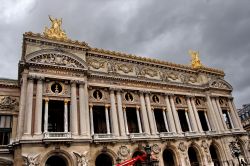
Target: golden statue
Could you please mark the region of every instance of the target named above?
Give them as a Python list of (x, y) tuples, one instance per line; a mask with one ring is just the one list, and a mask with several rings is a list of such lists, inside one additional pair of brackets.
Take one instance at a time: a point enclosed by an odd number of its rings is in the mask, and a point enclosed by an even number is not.
[(192, 57), (191, 64), (193, 68), (198, 68), (202, 67), (202, 65), (199, 58), (199, 52), (198, 51), (194, 51), (190, 50), (189, 53), (190, 56)]
[(61, 28), (62, 21), (62, 18), (60, 19), (55, 18), (54, 20), (50, 15), (49, 18), (50, 19), (52, 26), (51, 24), (51, 28), (49, 28), (45, 27), (44, 35), (50, 38), (53, 38), (66, 40), (67, 38), (65, 31), (64, 32)]

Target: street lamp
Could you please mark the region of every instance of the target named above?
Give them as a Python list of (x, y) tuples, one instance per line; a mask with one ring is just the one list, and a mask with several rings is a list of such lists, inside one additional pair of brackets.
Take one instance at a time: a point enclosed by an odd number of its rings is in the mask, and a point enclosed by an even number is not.
[(231, 144), (229, 145), (231, 150), (232, 156), (237, 158), (239, 165), (240, 166), (241, 165), (239, 157), (241, 154), (241, 150), (238, 143), (238, 140), (234, 141), (229, 143)]
[(147, 156), (146, 162), (142, 163), (143, 166), (158, 166), (159, 161), (158, 163), (158, 161), (151, 158), (152, 149), (151, 146), (150, 147), (147, 143), (146, 146), (144, 148), (145, 151)]

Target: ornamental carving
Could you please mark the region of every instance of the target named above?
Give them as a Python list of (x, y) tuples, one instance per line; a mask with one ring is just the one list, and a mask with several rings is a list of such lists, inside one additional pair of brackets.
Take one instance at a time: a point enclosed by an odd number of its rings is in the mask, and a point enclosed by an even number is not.
[(159, 154), (161, 150), (161, 149), (158, 144), (154, 144), (153, 146), (152, 144), (152, 150), (155, 154)]
[(232, 86), (224, 80), (220, 79), (216, 80), (215, 80), (211, 82), (210, 83), (210, 87), (222, 89), (225, 89), (232, 90)]
[(88, 161), (87, 157), (88, 151), (83, 152), (81, 155), (81, 153), (73, 152), (77, 159), (77, 166), (88, 166)]
[(70, 90), (70, 88), (68, 84), (65, 84), (61, 82), (53, 81), (51, 82), (49, 82), (45, 83), (44, 88), (44, 94), (56, 96), (69, 96), (70, 94), (69, 88)]
[(122, 157), (123, 158), (125, 158), (129, 155), (130, 151), (127, 146), (120, 146), (119, 150), (118, 151), (118, 155)]
[(98, 60), (100, 59), (89, 59), (88, 62), (89, 65), (95, 69), (97, 69), (104, 68), (105, 64), (105, 62), (103, 61)]
[(143, 69), (145, 75), (149, 75), (150, 77), (154, 77), (158, 76), (158, 72), (155, 70), (151, 68), (147, 68)]
[(10, 110), (14, 109), (18, 106), (18, 102), (16, 98), (13, 98), (9, 96), (3, 96), (5, 97), (0, 97), (0, 110)]
[(27, 166), (36, 166), (40, 165), (39, 161), (38, 161), (40, 154), (34, 154), (36, 155), (32, 154), (28, 154), (30, 155), (23, 155), (23, 160), (24, 158), (25, 164)]
[(168, 72), (168, 78), (169, 78), (173, 80), (177, 80), (178, 78), (178, 74), (174, 72), (170, 72), (169, 74)]
[(205, 152), (209, 153), (208, 152), (209, 148), (208, 146), (208, 143), (204, 140), (202, 140), (201, 147), (203, 147)]
[(52, 53), (48, 53), (50, 54), (45, 54), (37, 56), (31, 59), (30, 58), (30, 62), (32, 62), (40, 64), (54, 65), (59, 66), (74, 68), (84, 68), (84, 66), (76, 60), (70, 57), (60, 54)]
[(144, 76), (145, 74), (145, 73), (142, 66), (138, 65), (135, 67), (136, 76)]
[(117, 69), (127, 74), (131, 72), (133, 72), (133, 66), (132, 65), (124, 64), (120, 64), (116, 66), (119, 68)]
[(117, 71), (116, 67), (116, 63), (112, 61), (108, 61), (110, 62), (107, 62), (107, 68), (108, 72), (116, 72)]
[(187, 150), (187, 146), (183, 143), (185, 142), (180, 142), (178, 148), (181, 152), (185, 152)]

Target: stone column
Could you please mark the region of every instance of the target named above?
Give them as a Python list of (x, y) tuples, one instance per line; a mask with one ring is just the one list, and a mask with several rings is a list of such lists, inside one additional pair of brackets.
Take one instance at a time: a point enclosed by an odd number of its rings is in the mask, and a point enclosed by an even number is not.
[(221, 120), (223, 124), (225, 130), (228, 130), (227, 126), (222, 113), (222, 110), (219, 103), (219, 98), (216, 98), (215, 100), (216, 102), (219, 113), (219, 114), (221, 118)]
[(238, 116), (236, 112), (233, 108), (231, 101), (229, 99), (228, 104), (230, 109), (230, 113), (231, 113), (234, 126), (236, 129), (240, 129), (240, 127), (238, 123), (237, 116)]
[(31, 136), (32, 120), (32, 116), (33, 100), (33, 86), (34, 82), (33, 78), (30, 77), (28, 80), (27, 91), (26, 107), (25, 122), (24, 121), (25, 125), (25, 132), (24, 134), (28, 136)]
[(168, 133), (169, 132), (170, 132), (168, 125), (167, 119), (165, 111), (166, 111), (166, 107), (165, 109), (164, 107), (162, 111), (164, 120), (165, 127)]
[(123, 106), (123, 111), (124, 121), (126, 134), (128, 135), (129, 133), (128, 125), (126, 113), (126, 108), (127, 107)]
[(149, 125), (148, 124), (148, 119), (146, 110), (144, 96), (143, 92), (140, 92), (140, 97), (141, 109), (142, 121), (144, 132), (149, 135), (150, 133)]
[(48, 132), (48, 109), (49, 99), (47, 98), (45, 98), (45, 105), (44, 118), (44, 133)]
[(165, 100), (167, 108), (166, 112), (167, 114), (167, 118), (169, 126), (169, 128), (171, 132), (175, 132), (176, 134), (176, 130), (174, 118), (170, 104), (169, 98), (167, 94), (165, 96)]
[(187, 120), (189, 131), (193, 131), (192, 130), (189, 117), (188, 112), (188, 110), (185, 110), (185, 115)]
[(27, 74), (25, 71), (22, 75), (21, 84), (21, 90), (19, 106), (18, 124), (17, 131), (17, 139), (21, 139), (23, 133), (24, 123), (25, 108), (25, 104), (27, 89)]
[(107, 134), (110, 134), (110, 129), (109, 116), (109, 108), (108, 110), (109, 106), (107, 105), (105, 105), (105, 118), (106, 122)]
[(198, 130), (197, 123), (195, 118), (194, 111), (192, 108), (191, 102), (190, 101), (190, 97), (187, 96), (186, 98), (188, 109), (188, 110), (190, 117), (192, 129), (190, 129), (196, 132), (198, 132)]
[(115, 99), (114, 89), (110, 89), (110, 93), (111, 109), (111, 120), (112, 132), (114, 135), (115, 136), (119, 136), (119, 128), (118, 128), (119, 126), (117, 117), (117, 113)]
[(214, 98), (212, 98), (212, 102), (214, 110), (215, 115), (215, 119), (216, 118), (218, 123), (218, 127), (220, 131), (224, 131), (225, 130), (224, 127), (223, 122), (221, 122), (225, 120), (221, 118), (219, 112), (219, 110), (218, 110), (216, 102)]
[(39, 78), (37, 81), (36, 98), (35, 116), (34, 135), (38, 135), (42, 134), (41, 125), (42, 127), (42, 102), (43, 98), (42, 100), (43, 92), (43, 82), (42, 78)]
[(145, 94), (146, 106), (148, 115), (150, 128), (152, 136), (153, 135), (157, 134), (156, 133), (156, 126), (154, 122), (152, 109), (151, 108), (150, 100), (149, 95), (148, 93)]
[(84, 96), (83, 94), (85, 103), (84, 107), (85, 105), (84, 112), (84, 119), (85, 123), (83, 124), (85, 124), (85, 128), (83, 128), (87, 130), (85, 131), (87, 136), (90, 136), (90, 130), (91, 132), (90, 125), (90, 121), (89, 116), (90, 118), (89, 111), (89, 97), (88, 90), (88, 86), (87, 81), (84, 85)]
[(173, 96), (170, 96), (170, 101), (173, 115), (175, 122), (176, 129), (177, 133), (182, 133), (182, 131), (179, 119), (175, 106), (173, 98)]
[(238, 125), (241, 130), (244, 130), (239, 116), (237, 112), (237, 110), (233, 101), (233, 99), (231, 99), (230, 102), (233, 108), (234, 112), (236, 116), (237, 122), (238, 120)]
[(137, 105), (136, 109), (137, 121), (138, 123), (139, 133), (142, 133), (142, 129), (140, 117), (139, 107)]
[(89, 104), (90, 120), (90, 124), (91, 123), (90, 127), (91, 131), (91, 136), (94, 135), (94, 125), (93, 112), (93, 105), (91, 104)]
[(194, 115), (196, 121), (197, 127), (198, 125), (198, 130), (201, 132), (203, 132), (202, 125), (201, 127), (201, 122), (199, 117), (198, 112), (196, 108), (195, 103), (193, 98), (191, 98), (191, 104), (193, 109)]
[(70, 116), (71, 114), (70, 119), (70, 130), (73, 136), (74, 135), (78, 135), (78, 125), (77, 110), (77, 103), (76, 88), (76, 83), (77, 82), (73, 81), (71, 83), (71, 105)]
[(64, 101), (64, 132), (68, 132), (68, 101), (66, 98)]
[(117, 90), (116, 92), (117, 102), (118, 114), (119, 122), (120, 132), (121, 136), (125, 136), (126, 135), (125, 130), (125, 126), (127, 123), (128, 122), (124, 121), (124, 119), (122, 107), (122, 100), (120, 90)]
[(86, 112), (88, 112), (88, 109), (85, 109), (89, 107), (86, 107), (86, 105), (88, 98), (88, 97), (84, 88), (85, 84), (84, 82), (80, 82), (79, 87), (79, 107), (80, 113), (79, 111), (80, 117), (80, 135), (82, 136), (87, 135), (88, 131), (88, 125), (89, 121), (86, 119), (88, 119), (86, 115)]
[(215, 131), (218, 130), (219, 130), (218, 123), (216, 119), (216, 115), (212, 105), (212, 103), (209, 95), (206, 96), (206, 97), (208, 109), (207, 111), (208, 119), (209, 121), (211, 126), (211, 130)]

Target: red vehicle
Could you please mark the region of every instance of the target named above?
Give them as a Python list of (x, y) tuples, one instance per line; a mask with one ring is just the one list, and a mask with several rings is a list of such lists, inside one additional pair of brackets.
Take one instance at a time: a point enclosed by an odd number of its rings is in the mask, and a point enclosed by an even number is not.
[(129, 160), (124, 161), (116, 165), (117, 166), (132, 166), (138, 161), (142, 161), (142, 162), (146, 160), (147, 159), (147, 155), (145, 153), (141, 155), (139, 155)]

